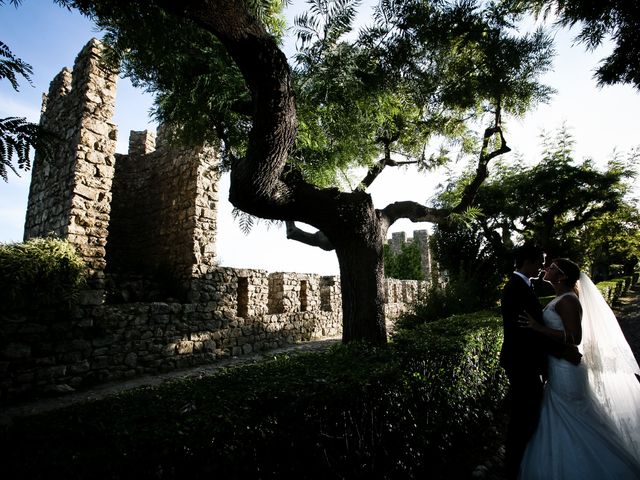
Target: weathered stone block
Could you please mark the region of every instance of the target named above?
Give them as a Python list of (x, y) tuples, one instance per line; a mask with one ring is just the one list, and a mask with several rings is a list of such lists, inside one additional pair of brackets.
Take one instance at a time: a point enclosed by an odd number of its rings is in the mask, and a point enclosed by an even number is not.
[(21, 343), (10, 343), (2, 349), (2, 353), (3, 357), (13, 360), (29, 358), (31, 355), (31, 346)]
[(190, 341), (180, 341), (176, 346), (176, 351), (179, 355), (183, 355), (192, 354), (193, 352), (194, 342)]

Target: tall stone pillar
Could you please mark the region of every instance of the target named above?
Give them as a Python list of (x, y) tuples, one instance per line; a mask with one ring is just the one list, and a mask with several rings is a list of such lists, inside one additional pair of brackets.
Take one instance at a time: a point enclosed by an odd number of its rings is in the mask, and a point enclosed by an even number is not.
[(49, 156), (44, 152), (37, 152), (34, 161), (25, 226), (24, 240), (54, 234), (75, 244), (89, 267), (89, 285), (94, 293), (83, 299), (88, 303), (101, 302), (100, 290), (103, 286), (107, 232), (110, 217), (111, 185), (113, 177), (117, 130), (112, 121), (115, 103), (117, 72), (108, 70), (101, 64), (102, 43), (93, 38), (77, 56), (73, 71), (66, 68), (51, 82), (49, 92), (44, 98), (40, 124), (55, 136)]
[(430, 280), (431, 276), (432, 268), (432, 264), (431, 251), (429, 243), (429, 235), (428, 230), (413, 230), (413, 242), (419, 242), (419, 247), (421, 259), (421, 267), (424, 280)]

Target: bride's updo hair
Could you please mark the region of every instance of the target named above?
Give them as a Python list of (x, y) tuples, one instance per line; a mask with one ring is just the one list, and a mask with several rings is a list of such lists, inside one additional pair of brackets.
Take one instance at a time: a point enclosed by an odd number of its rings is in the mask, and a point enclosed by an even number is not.
[(576, 284), (580, 276), (580, 269), (578, 265), (574, 262), (566, 258), (560, 258), (552, 260), (562, 271), (567, 278), (566, 282), (569, 287), (575, 290)]

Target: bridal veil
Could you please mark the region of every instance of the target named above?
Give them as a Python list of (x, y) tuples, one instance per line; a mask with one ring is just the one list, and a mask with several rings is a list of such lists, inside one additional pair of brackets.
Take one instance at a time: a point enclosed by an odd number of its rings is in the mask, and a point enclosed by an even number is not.
[(579, 296), (583, 307), (582, 330), (582, 345), (583, 361), (588, 370), (589, 380), (595, 398), (613, 422), (626, 446), (636, 458), (640, 458), (640, 368), (621, 330), (616, 317), (598, 289), (585, 273), (581, 273), (579, 281)]

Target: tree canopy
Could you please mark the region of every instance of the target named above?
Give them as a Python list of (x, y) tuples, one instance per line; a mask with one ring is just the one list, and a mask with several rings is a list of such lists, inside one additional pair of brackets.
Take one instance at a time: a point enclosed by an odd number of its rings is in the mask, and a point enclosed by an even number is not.
[(601, 61), (595, 75), (601, 85), (620, 83), (628, 83), (640, 90), (640, 43), (637, 38), (640, 30), (640, 5), (637, 1), (621, 0), (506, 0), (507, 8), (530, 10), (542, 16), (552, 15), (557, 18), (557, 24), (564, 27), (580, 26), (580, 33), (576, 36), (577, 41), (584, 44), (591, 51), (610, 38), (614, 45), (613, 51)]
[(385, 244), (384, 251), (384, 258), (385, 274), (388, 278), (414, 280), (426, 280), (422, 267), (422, 256), (421, 249), (429, 246), (422, 246), (419, 238), (414, 238), (412, 242), (403, 243), (400, 248), (396, 253), (389, 244)]
[[(610, 159), (605, 169), (598, 169), (591, 159), (576, 161), (573, 157), (573, 140), (566, 126), (562, 126), (554, 135), (543, 135), (543, 156), (539, 163), (526, 167), (515, 164), (500, 165), (478, 191), (476, 204), (479, 211), (471, 223), (472, 231), (483, 234), (484, 240), (483, 245), (490, 247), (497, 257), (506, 258), (516, 242), (529, 241), (537, 243), (551, 256), (568, 256), (586, 264), (592, 263), (597, 257), (596, 250), (606, 243), (602, 237), (598, 239), (595, 233), (606, 225), (611, 226), (615, 219), (631, 229), (637, 210), (628, 199), (631, 183), (636, 175), (638, 152), (633, 150), (625, 160), (616, 155)], [(441, 197), (441, 201), (446, 202), (460, 190), (461, 184), (451, 184)], [(512, 266), (505, 264), (507, 269)]]
[[(402, 217), (415, 221), (438, 221), (467, 209), (488, 172), (488, 162), (509, 150), (501, 128), (506, 114), (520, 114), (551, 95), (551, 89), (540, 84), (539, 77), (550, 65), (551, 41), (543, 31), (520, 35), (516, 27), (517, 18), (496, 3), (473, 0), (423, 2), (418, 0), (382, 1), (374, 11), (373, 24), (355, 33), (354, 12), (359, 3), (352, 0), (309, 1), (309, 10), (296, 20), (299, 50), (292, 66), (278, 47), (283, 26), (277, 1), (189, 0), (180, 3), (161, 0), (110, 2), (103, 0), (59, 0), (64, 5), (80, 9), (106, 31), (113, 59), (136, 84), (156, 94), (156, 115), (186, 141), (217, 143), (231, 179), (229, 198), (234, 207), (255, 216), (288, 222), (288, 237), (336, 251), (340, 267), (343, 308), (343, 340), (366, 339), (375, 343), (385, 342), (383, 245), (388, 227)], [(366, 190), (385, 168), (411, 161), (425, 170), (448, 159), (451, 143), (478, 160), (474, 177), (461, 192), (458, 203), (435, 209), (416, 202), (398, 201), (377, 210)], [(341, 181), (356, 165), (368, 169), (365, 178), (354, 183)], [(318, 229), (316, 234), (299, 233), (293, 222), (304, 222)]]

